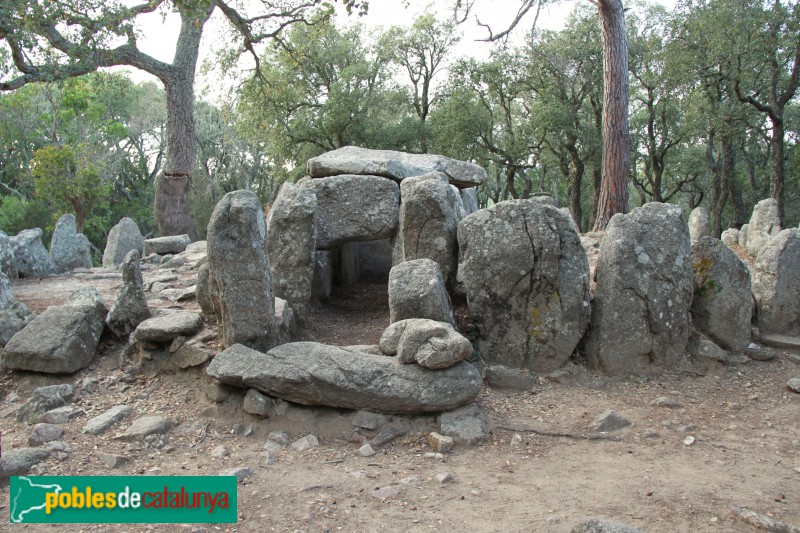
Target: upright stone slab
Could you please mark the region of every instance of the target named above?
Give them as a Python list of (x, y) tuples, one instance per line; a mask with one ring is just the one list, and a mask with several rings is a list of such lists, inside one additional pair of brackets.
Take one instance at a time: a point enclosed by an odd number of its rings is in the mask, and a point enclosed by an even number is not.
[(332, 280), (332, 260), (330, 251), (325, 250), (323, 251), (316, 251), (314, 255), (314, 275), (312, 283), (312, 298), (318, 301), (324, 301), (329, 299), (331, 294)]
[(119, 338), (127, 341), (138, 325), (151, 316), (143, 288), (143, 282), (139, 263), (140, 259), (138, 250), (130, 250), (126, 256), (121, 266), (123, 284), (115, 302), (112, 306), (107, 316), (106, 323), (111, 331)]
[(454, 208), (460, 205), (460, 196), (449, 187), (445, 173), (429, 173), (422, 176), (409, 178), (401, 181), (401, 198), (400, 225), (403, 242), (403, 256), (405, 261), (425, 258), (434, 260), (439, 264), (447, 287), (454, 287), (458, 261), (457, 225), (460, 219)]
[(11, 282), (4, 272), (0, 271), (0, 346), (5, 346), (14, 335), (32, 321), (35, 316), (26, 305), (16, 300), (11, 287)]
[(6, 368), (49, 373), (73, 373), (85, 367), (92, 361), (105, 325), (104, 321), (107, 309), (102, 297), (92, 286), (72, 292), (64, 305), (50, 307), (9, 340), (2, 354), (2, 363)]
[(409, 177), (418, 176), (431, 172), (441, 172), (448, 176), (449, 182), (460, 188), (478, 186), (486, 181), (487, 173), (483, 168), (473, 163), (455, 160), (440, 155), (428, 154), (414, 154), (385, 150), (377, 150), (348, 146), (323, 154), (308, 161), (307, 168), (309, 175), (314, 178), (319, 178), (344, 174), (373, 175), (386, 177), (399, 181)]
[(477, 349), (487, 364), (547, 371), (559, 368), (568, 360), (586, 330), (590, 316), (589, 291), (589, 267), (586, 254), (569, 218), (556, 208), (531, 200), (514, 200), (499, 203), (488, 209), (479, 210), (459, 223), (458, 237), (462, 258), (461, 271), (471, 317), (478, 331)]
[(286, 300), (293, 311), (295, 320), (300, 327), (306, 327), (309, 319), (309, 305), (314, 272), (314, 257), (316, 237), (316, 216), (317, 206), (316, 195), (312, 190), (300, 188), (286, 181), (282, 186), (270, 212), (267, 224), (269, 260), (275, 295)]
[(747, 267), (732, 250), (719, 240), (706, 236), (693, 243), (691, 255), (694, 284), (694, 293), (691, 310), (693, 327), (713, 339), (715, 343), (727, 350), (740, 351), (747, 347), (750, 342), (752, 303), (750, 273)]
[(703, 207), (696, 207), (690, 214), (688, 223), (689, 229), (689, 233), (691, 241), (696, 241), (702, 238), (710, 235), (708, 223), (709, 219), (709, 214), (707, 209)]
[(82, 234), (77, 233), (75, 216), (71, 214), (64, 214), (57, 222), (51, 241), (49, 256), (54, 266), (54, 273), (61, 273), (69, 271), (75, 268), (91, 268), (92, 264), (88, 239)]
[(693, 293), (690, 239), (686, 222), (679, 206), (650, 202), (626, 215), (618, 214), (612, 217), (601, 245), (596, 271), (597, 282), (590, 329), (586, 349), (590, 364), (612, 375), (652, 373), (661, 368), (673, 368), (683, 363), (691, 329), (690, 310)]
[(757, 307), (757, 324), (763, 333), (773, 333), (800, 336), (800, 230), (792, 228), (780, 232), (777, 236), (771, 238), (758, 254), (754, 271), (752, 288)]
[(357, 251), (359, 262), (359, 276), (361, 280), (384, 281), (388, 280), (389, 273), (392, 267), (392, 247), (390, 238), (377, 241), (361, 242), (357, 243)]
[(747, 252), (756, 257), (759, 252), (767, 243), (771, 236), (777, 235), (781, 230), (778, 205), (777, 201), (771, 197), (758, 202), (754, 208), (748, 227), (746, 241)]
[(389, 275), (388, 290), (390, 317), (390, 323), (411, 318), (423, 318), (455, 325), (450, 299), (445, 288), (440, 268), (436, 262), (430, 259), (418, 259), (404, 262), (392, 268)]
[(53, 273), (53, 264), (46, 249), (41, 242), (42, 232), (41, 228), (25, 229), (10, 239), (14, 254), (18, 274), (20, 278), (31, 277), (41, 277), (49, 275)]
[(124, 260), (128, 252), (135, 249), (142, 255), (144, 246), (144, 239), (135, 221), (126, 217), (119, 221), (110, 231), (107, 240), (107, 244), (103, 255), (102, 266), (108, 268), (117, 268)]
[(477, 194), (477, 191), (474, 187), (462, 189), (460, 192), (465, 211), (465, 217), (473, 213), (479, 209)]
[(226, 347), (239, 343), (258, 349), (265, 350), (272, 347), (271, 330), (271, 321), (274, 314), (274, 295), (267, 252), (266, 225), (263, 211), (257, 196), (252, 191), (235, 191), (225, 195), (216, 206), (212, 214), (207, 231), (208, 262), (215, 312), (221, 329), (223, 343)]
[(316, 232), (316, 248), (326, 249), (345, 242), (378, 240), (391, 237), (396, 231), (399, 212), (400, 197), (399, 188), (395, 182), (380, 176), (341, 175), (322, 179), (302, 179), (298, 184), (299, 188), (313, 191), (316, 195), (317, 203)]
[(14, 279), (18, 278), (18, 275), (14, 251), (11, 240), (5, 232), (0, 231), (0, 270), (7, 275), (10, 279)]
[(728, 246), (739, 246), (739, 238), (740, 230), (736, 228), (728, 228), (722, 232), (721, 239), (724, 244)]

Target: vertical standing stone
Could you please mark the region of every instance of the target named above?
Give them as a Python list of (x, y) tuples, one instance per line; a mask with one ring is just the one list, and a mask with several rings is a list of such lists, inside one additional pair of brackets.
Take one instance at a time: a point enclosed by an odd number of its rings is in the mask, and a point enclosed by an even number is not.
[(274, 315), (274, 295), (267, 253), (266, 224), (261, 204), (254, 192), (241, 190), (226, 194), (213, 211), (207, 230), (208, 262), (215, 312), (221, 328), (223, 343), (226, 347), (240, 343), (265, 352), (274, 344), (271, 338), (271, 322)]
[(313, 190), (300, 188), (286, 181), (282, 186), (270, 212), (267, 225), (268, 239), (268, 254), (275, 295), (286, 300), (293, 311), (297, 324), (302, 327), (307, 327), (309, 315), (309, 305), (314, 269), (314, 258), (316, 234), (316, 215), (317, 205), (316, 196)]
[(71, 214), (65, 214), (59, 218), (52, 237), (49, 254), (54, 266), (54, 273), (62, 273), (77, 268), (92, 268), (88, 239), (82, 234), (77, 233), (75, 216)]
[(696, 207), (690, 214), (688, 223), (689, 229), (689, 233), (691, 241), (696, 241), (706, 236), (710, 236), (708, 224), (709, 217), (708, 210), (703, 207)]
[(757, 323), (762, 332), (795, 335), (800, 335), (800, 230), (792, 228), (780, 232), (777, 236), (771, 238), (758, 254), (753, 279), (753, 291), (757, 306)]
[(119, 221), (110, 231), (107, 239), (107, 243), (104, 253), (102, 263), (103, 267), (110, 268), (116, 268), (123, 262), (128, 252), (132, 250), (138, 250), (142, 255), (144, 246), (144, 239), (135, 221), (126, 217)]
[(139, 324), (151, 316), (143, 289), (143, 282), (139, 263), (140, 259), (138, 250), (130, 250), (121, 265), (123, 285), (106, 319), (106, 323), (111, 330), (118, 338), (126, 340)]

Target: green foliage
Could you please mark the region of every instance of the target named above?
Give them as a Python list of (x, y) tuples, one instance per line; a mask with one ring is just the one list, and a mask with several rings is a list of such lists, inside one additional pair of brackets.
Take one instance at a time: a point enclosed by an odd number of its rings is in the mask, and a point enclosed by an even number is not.
[(0, 197), (0, 230), (12, 236), (25, 229), (38, 227), (44, 230), (43, 242), (48, 242), (53, 230), (53, 211), (51, 206), (45, 201), (9, 195)]

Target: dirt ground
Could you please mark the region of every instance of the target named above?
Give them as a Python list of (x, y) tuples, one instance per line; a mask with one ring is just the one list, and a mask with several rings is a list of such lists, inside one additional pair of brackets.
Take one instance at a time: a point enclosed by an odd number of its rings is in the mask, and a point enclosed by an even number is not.
[[(8, 525), (8, 485), (0, 486), (0, 531), (212, 532), (313, 531), (521, 531), (566, 532), (587, 517), (617, 520), (646, 532), (742, 532), (759, 531), (731, 514), (730, 506), (744, 507), (800, 527), (800, 396), (786, 389), (787, 379), (800, 376), (800, 368), (783, 349), (775, 360), (728, 367), (667, 373), (656, 379), (613, 380), (583, 372), (558, 384), (542, 378), (534, 391), (507, 393), (485, 389), (478, 401), (489, 419), (489, 439), (473, 446), (459, 445), (443, 457), (430, 457), (425, 435), (438, 427), (435, 417), (391, 417), (383, 427), (401, 428), (408, 434), (378, 448), (375, 456), (362, 458), (354, 452), (376, 432), (354, 431), (352, 411), (301, 407), (276, 401), (268, 419), (256, 418), (241, 411), (243, 391), (235, 391), (219, 405), (205, 398), (210, 379), (199, 369), (175, 372), (144, 368), (132, 379), (117, 367), (119, 344), (104, 338), (99, 358), (88, 368), (72, 376), (53, 377), (12, 371), (0, 376), (0, 387), (25, 399), (34, 387), (57, 383), (79, 383), (86, 375), (99, 378), (99, 392), (77, 396), (73, 404), (86, 413), (67, 424), (63, 440), (76, 450), (62, 461), (52, 457), (33, 471), (42, 475), (215, 475), (225, 468), (245, 466), (254, 472), (239, 483), (237, 525)], [(318, 340), (342, 345), (374, 343), (388, 322), (384, 284), (364, 284), (344, 291), (312, 313)], [(79, 432), (87, 419), (123, 402), (134, 407), (134, 415), (164, 415), (174, 424), (165, 442), (130, 444), (115, 439), (134, 417), (121, 422), (100, 437)], [(62, 299), (80, 283), (94, 284), (111, 304), (119, 279), (83, 276), (16, 282), (16, 297), (38, 312)], [(13, 419), (16, 406), (7, 399), (0, 403), (0, 427), (3, 450), (26, 446), (30, 427)], [(274, 453), (275, 464), (267, 464), (265, 444), (270, 431), (287, 431), (292, 439), (314, 432), (322, 444), (302, 454), (288, 447)], [(612, 408), (634, 425), (608, 435), (615, 440), (590, 439), (593, 418)], [(130, 462), (113, 470), (99, 460), (97, 452), (125, 455)], [(663, 397), (673, 398), (680, 408), (657, 407), (653, 401)], [(376, 498), (375, 489), (392, 487), (393, 497)], [(222, 444), (230, 451), (224, 459), (211, 453)], [(451, 473), (453, 481), (439, 484), (437, 474)]]

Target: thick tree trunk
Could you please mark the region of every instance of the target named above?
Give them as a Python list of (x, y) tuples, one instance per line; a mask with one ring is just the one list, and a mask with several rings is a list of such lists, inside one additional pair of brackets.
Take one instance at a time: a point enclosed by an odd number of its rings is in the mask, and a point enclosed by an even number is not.
[(601, 0), (599, 10), (602, 29), (603, 49), (604, 85), (602, 181), (597, 217), (594, 226), (595, 231), (604, 230), (612, 216), (626, 211), (628, 199), (628, 178), (630, 158), (630, 138), (628, 124), (628, 107), (629, 93), (628, 70), (628, 50), (623, 6), (621, 0)]
[(785, 196), (784, 187), (785, 177), (784, 154), (784, 143), (785, 127), (782, 117), (778, 116), (769, 116), (772, 124), (771, 151), (771, 169), (770, 192), (771, 197), (777, 201), (779, 217), (782, 225), (784, 220), (784, 206)]
[(195, 126), (193, 111), (194, 98), (193, 87), (200, 42), (204, 25), (215, 5), (211, 4), (201, 8), (180, 11), (182, 22), (181, 31), (177, 42), (175, 58), (166, 76), (162, 78), (167, 94), (167, 150), (164, 171), (157, 184), (155, 195), (155, 215), (159, 232), (162, 236), (194, 233), (189, 212), (188, 196), (190, 176), (194, 166), (196, 151)]
[(713, 191), (712, 204), (712, 219), (710, 229), (713, 237), (719, 238), (722, 231), (722, 221), (724, 209), (729, 197), (730, 183), (733, 179), (735, 168), (735, 158), (732, 139), (729, 135), (722, 136), (721, 147), (721, 165), (716, 165), (713, 174), (713, 182), (712, 187)]

